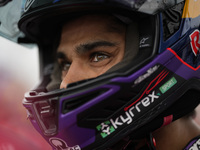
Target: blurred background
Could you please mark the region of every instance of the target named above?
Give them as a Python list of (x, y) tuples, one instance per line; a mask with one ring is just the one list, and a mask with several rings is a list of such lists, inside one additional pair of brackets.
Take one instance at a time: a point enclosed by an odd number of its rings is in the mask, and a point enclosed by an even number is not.
[(27, 120), (26, 111), (22, 104), (23, 96), (24, 98), (24, 93), (28, 91), (34, 87), (39, 81), (39, 73), (38, 54), (38, 50), (36, 46), (33, 46), (29, 48), (15, 43), (0, 36), (0, 150), (50, 150), (51, 148), (43, 138), (35, 130), (28, 119)]
[(22, 38), (25, 36), (18, 30), (18, 21), (24, 9), (25, 4), (25, 0), (0, 0), (0, 150), (49, 150), (53, 149), (50, 146), (34, 128), (30, 122), (27, 118), (27, 114), (25, 109), (22, 104), (22, 101), (24, 97), (24, 93), (32, 89), (39, 81), (39, 70), (38, 49), (36, 45), (30, 44), (17, 44), (18, 38)]

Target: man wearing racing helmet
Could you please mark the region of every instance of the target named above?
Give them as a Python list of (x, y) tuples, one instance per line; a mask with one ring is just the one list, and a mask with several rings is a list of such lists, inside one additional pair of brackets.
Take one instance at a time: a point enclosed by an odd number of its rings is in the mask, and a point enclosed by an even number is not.
[(20, 28), (31, 42), (35, 42), (39, 45), (43, 74), (43, 80), (37, 88), (26, 94), (23, 103), (27, 110), (29, 118), (36, 129), (51, 144), (54, 149), (110, 149), (156, 149), (161, 150), (198, 149), (200, 144), (200, 127), (193, 121), (191, 113), (199, 103), (200, 91), (200, 69), (199, 48), (200, 10), (192, 11), (194, 7), (200, 6), (200, 1), (140, 1), (121, 1), (115, 0), (105, 1), (85, 0), (81, 1), (59, 0), (46, 1), (28, 0), (25, 5), (25, 11), (19, 23)]
[(96, 77), (106, 72), (110, 68), (122, 60), (124, 55), (125, 41), (125, 29), (126, 31), (125, 25), (116, 24), (113, 17), (105, 15), (86, 15), (84, 16), (69, 22), (63, 26), (63, 29), (61, 35), (61, 39), (57, 51), (58, 57), (58, 61), (61, 67), (63, 67), (62, 76), (62, 80), (60, 88), (66, 88), (69, 83), (71, 83), (82, 80)]

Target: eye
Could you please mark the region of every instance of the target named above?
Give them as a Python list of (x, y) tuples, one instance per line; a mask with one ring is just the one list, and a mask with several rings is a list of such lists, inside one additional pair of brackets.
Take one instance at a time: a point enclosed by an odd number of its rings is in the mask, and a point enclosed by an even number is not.
[(62, 67), (63, 72), (64, 71), (68, 71), (71, 65), (72, 64), (69, 64), (65, 63)]
[(100, 53), (94, 53), (91, 58), (92, 62), (99, 62), (103, 60), (107, 59), (110, 57), (106, 54)]
[(59, 64), (62, 71), (68, 71), (71, 65), (70, 63), (64, 61)]

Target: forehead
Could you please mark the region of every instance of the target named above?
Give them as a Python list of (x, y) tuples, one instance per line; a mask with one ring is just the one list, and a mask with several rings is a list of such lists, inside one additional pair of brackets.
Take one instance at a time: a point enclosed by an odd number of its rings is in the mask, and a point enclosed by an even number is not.
[(62, 51), (64, 49), (69, 49), (74, 48), (79, 45), (81, 44), (88, 43), (95, 41), (104, 40), (113, 41), (116, 37), (120, 37), (124, 35), (125, 34), (119, 34), (120, 30), (124, 30), (121, 32), (125, 33), (125, 27), (122, 25), (117, 25), (117, 23), (115, 23), (115, 19), (113, 16), (105, 15), (86, 15), (71, 20), (67, 22), (63, 25), (61, 36), (61, 39), (58, 51)]

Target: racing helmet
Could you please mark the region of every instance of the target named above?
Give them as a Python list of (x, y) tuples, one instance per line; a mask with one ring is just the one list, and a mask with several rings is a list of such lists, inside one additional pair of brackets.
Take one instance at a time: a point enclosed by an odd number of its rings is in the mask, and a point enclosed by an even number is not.
[[(168, 1), (160, 0), (54, 0), (27, 0), (24, 6), (24, 11), (19, 22), (19, 28), (23, 31), (26, 36), (26, 41), (37, 43), (39, 47), (41, 69), (41, 82), (36, 88), (25, 94), (23, 104), (27, 110), (28, 116), (35, 129), (39, 132), (54, 149), (80, 149), (84, 150), (89, 149), (110, 149), (122, 141), (126, 141), (122, 147), (124, 148), (134, 139), (145, 136), (150, 133), (193, 111), (199, 103), (200, 93), (200, 59), (199, 55), (200, 47), (200, 8), (200, 0), (170, 0)], [(55, 64), (53, 54), (58, 45), (61, 25), (72, 18), (81, 15), (91, 13), (101, 13), (111, 15), (127, 25), (126, 38), (125, 55), (122, 63), (115, 66), (102, 75), (95, 78), (79, 81), (71, 84), (65, 89), (61, 89), (55, 88), (57, 82), (60, 82), (57, 76), (60, 76), (58, 69)], [(48, 88), (49, 84), (53, 84), (53, 88)]]

